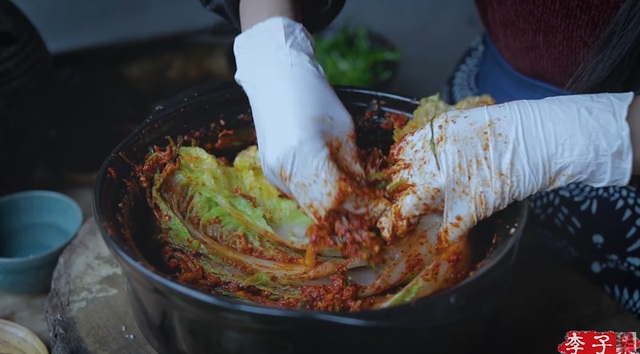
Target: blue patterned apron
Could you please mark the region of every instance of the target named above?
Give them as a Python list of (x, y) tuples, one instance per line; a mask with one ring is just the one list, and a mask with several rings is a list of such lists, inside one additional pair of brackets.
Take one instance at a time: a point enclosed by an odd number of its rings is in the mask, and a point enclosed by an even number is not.
[[(624, 308), (630, 311), (640, 318), (640, 193), (635, 186), (596, 188), (577, 183), (552, 191), (537, 194), (529, 198), (533, 209), (528, 228), (535, 228), (536, 233), (553, 249), (560, 252), (561, 256), (598, 285)], [(514, 70), (500, 54), (487, 36), (483, 35), (473, 42), (442, 91), (442, 96), (446, 101), (454, 102), (471, 95), (489, 94), (499, 102), (521, 99), (535, 99), (566, 94), (564, 90), (526, 77)]]

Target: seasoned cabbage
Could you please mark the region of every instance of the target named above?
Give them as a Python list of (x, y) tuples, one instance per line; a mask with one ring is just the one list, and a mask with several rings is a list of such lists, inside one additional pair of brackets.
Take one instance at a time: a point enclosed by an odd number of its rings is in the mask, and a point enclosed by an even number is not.
[[(147, 157), (143, 166), (139, 169), (141, 184), (145, 185), (149, 204), (155, 214), (165, 263), (173, 269), (178, 280), (206, 292), (269, 306), (334, 311), (355, 311), (393, 306), (411, 301), (449, 287), (468, 275), (471, 267), (467, 238), (443, 248), (434, 237), (442, 219), (442, 215), (428, 215), (413, 233), (392, 243), (379, 242), (382, 246), (376, 259), (350, 256), (344, 253), (337, 238), (321, 247), (310, 247), (311, 232), (317, 229), (294, 201), (281, 194), (262, 174), (256, 146), (250, 146), (238, 154), (232, 163), (219, 159), (198, 146), (185, 146), (171, 142), (165, 148), (156, 147)], [(434, 115), (449, 109), (492, 103), (488, 97), (470, 98), (454, 106), (445, 105), (436, 95), (422, 100), (408, 124), (395, 129), (394, 138), (398, 139), (404, 134), (429, 124)], [(383, 170), (368, 169), (373, 179), (385, 174)], [(356, 225), (355, 220), (340, 220), (349, 225)], [(385, 164), (371, 164), (380, 168)]]

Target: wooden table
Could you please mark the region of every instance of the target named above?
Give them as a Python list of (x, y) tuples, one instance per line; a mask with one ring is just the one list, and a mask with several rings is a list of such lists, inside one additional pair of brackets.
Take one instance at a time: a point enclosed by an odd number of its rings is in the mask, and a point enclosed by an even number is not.
[(47, 300), (46, 315), (51, 344), (51, 352), (55, 354), (78, 353), (113, 353), (126, 354), (130, 353), (143, 354), (155, 352), (143, 337), (131, 315), (130, 307), (126, 295), (126, 281), (121, 269), (100, 236), (95, 222), (93, 217), (84, 224), (75, 240), (64, 252), (53, 275), (52, 286)]
[[(516, 276), (511, 299), (496, 315), (501, 317), (500, 324), (491, 338), (494, 347), (490, 353), (554, 353), (568, 330), (591, 330), (640, 331), (640, 321), (620, 308), (598, 289), (558, 261), (531, 235), (524, 235), (514, 272)], [(128, 300), (125, 294), (126, 283), (121, 269), (101, 239), (94, 220), (90, 218), (83, 226), (78, 236), (62, 255), (55, 272), (51, 290), (46, 302), (46, 318), (49, 330), (52, 353), (98, 353), (143, 354), (155, 352), (144, 339), (131, 316)]]

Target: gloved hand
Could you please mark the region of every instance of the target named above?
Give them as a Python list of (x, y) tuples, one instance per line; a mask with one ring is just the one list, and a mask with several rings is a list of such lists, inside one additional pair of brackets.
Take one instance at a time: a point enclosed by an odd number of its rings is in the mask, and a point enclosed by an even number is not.
[(445, 113), (435, 118), (433, 123), (407, 136), (392, 149), (391, 157), (396, 160), (392, 170), (393, 183), (402, 183), (391, 207), (386, 210), (378, 221), (383, 237), (389, 239), (402, 236), (412, 229), (422, 216), (432, 213), (444, 213), (437, 240), (456, 240), (479, 221), (504, 208), (514, 201), (520, 201), (533, 194), (576, 182), (582, 182), (593, 186), (626, 185), (630, 179), (632, 167), (632, 150), (629, 127), (626, 118), (633, 93), (564, 96), (537, 100), (526, 100)]
[(358, 183), (364, 183), (364, 173), (359, 161), (352, 118), (326, 80), (322, 69), (314, 59), (312, 37), (301, 24), (284, 17), (272, 17), (251, 27), (237, 37), (234, 44), (234, 51), (237, 67), (235, 79), (243, 88), (250, 102), (255, 126), (262, 167), (267, 179), (280, 190), (294, 198), (307, 214), (317, 220), (323, 217), (327, 211), (342, 206), (358, 189)]

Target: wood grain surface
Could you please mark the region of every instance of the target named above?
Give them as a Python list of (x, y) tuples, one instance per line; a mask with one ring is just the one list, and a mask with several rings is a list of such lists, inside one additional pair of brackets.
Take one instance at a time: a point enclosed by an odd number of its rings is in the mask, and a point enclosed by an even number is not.
[(90, 353), (146, 354), (155, 352), (143, 337), (131, 315), (129, 303), (126, 294), (126, 284), (122, 271), (100, 236), (92, 217), (83, 226), (74, 242), (66, 249), (60, 259), (52, 280), (52, 286), (47, 300), (46, 317), (49, 330), (51, 354)]

